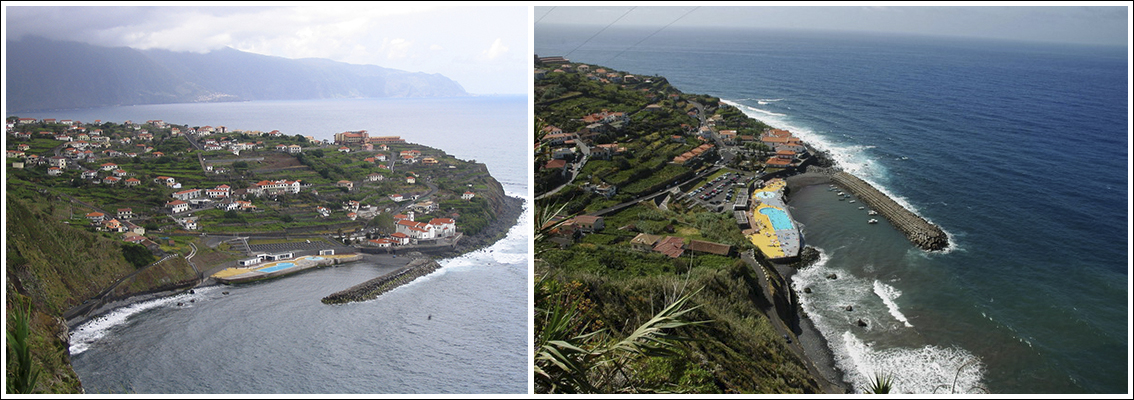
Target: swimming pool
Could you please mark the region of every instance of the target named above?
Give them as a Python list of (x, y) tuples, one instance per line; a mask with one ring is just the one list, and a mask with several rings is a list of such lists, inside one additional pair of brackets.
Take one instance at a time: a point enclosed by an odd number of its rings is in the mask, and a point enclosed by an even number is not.
[(264, 268), (257, 270), (260, 272), (268, 273), (277, 271), (289, 268), (296, 266), (296, 264), (289, 262), (282, 262), (273, 266)]
[(775, 208), (768, 207), (760, 209), (761, 213), (769, 217), (771, 221), (774, 230), (778, 231), (781, 230), (789, 230), (794, 229), (791, 219), (788, 216), (785, 211)]
[(775, 192), (763, 191), (759, 191), (754, 194), (755, 196), (756, 197), (764, 199), (769, 199), (774, 198), (778, 196)]
[(324, 260), (324, 257), (316, 256), (305, 256), (298, 259), (301, 260), (308, 260), (317, 261)]

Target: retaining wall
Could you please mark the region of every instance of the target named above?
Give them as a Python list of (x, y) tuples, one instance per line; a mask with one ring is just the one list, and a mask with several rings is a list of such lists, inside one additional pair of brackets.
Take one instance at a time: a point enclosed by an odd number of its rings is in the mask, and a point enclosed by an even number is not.
[(942, 250), (948, 246), (948, 237), (942, 229), (903, 207), (868, 183), (848, 173), (840, 171), (833, 174), (831, 180), (851, 193), (864, 202), (888, 220), (913, 243), (924, 250), (931, 251)]

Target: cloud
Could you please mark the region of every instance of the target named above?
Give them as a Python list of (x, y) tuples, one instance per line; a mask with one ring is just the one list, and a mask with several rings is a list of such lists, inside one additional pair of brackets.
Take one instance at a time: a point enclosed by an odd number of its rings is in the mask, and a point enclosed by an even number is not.
[(396, 38), (394, 39), (384, 39), (381, 51), (385, 52), (387, 59), (394, 59), (407, 58), (412, 42), (402, 38)]
[(203, 7), (192, 5), (138, 7), (128, 6), (14, 6), (5, 1), (5, 40), (12, 40), (27, 35), (113, 47), (125, 47), (202, 53), (227, 47), (263, 55), (290, 58), (324, 58), (348, 63), (377, 65), (400, 70), (439, 73), (458, 80), (469, 92), (526, 92), (527, 81), (523, 70), (529, 60), (515, 55), (501, 38), (526, 44), (529, 30), (527, 6), (482, 6), (454, 7), (414, 3), (358, 3), (348, 2), (304, 3), (298, 6), (267, 7), (263, 6), (234, 7), (230, 6)]
[(508, 52), (509, 48), (505, 46), (500, 38), (496, 38), (495, 40), (489, 48), (481, 53), (481, 58), (487, 60), (493, 60), (502, 55)]

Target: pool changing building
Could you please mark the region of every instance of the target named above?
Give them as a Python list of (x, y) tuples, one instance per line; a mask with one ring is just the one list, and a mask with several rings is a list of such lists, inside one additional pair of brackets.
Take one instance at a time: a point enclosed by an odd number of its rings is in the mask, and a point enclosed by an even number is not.
[(769, 260), (788, 260), (798, 257), (803, 241), (801, 234), (796, 222), (792, 218), (784, 200), (784, 192), (786, 188), (786, 182), (782, 179), (773, 179), (765, 183), (763, 188), (755, 190), (752, 195), (751, 209), (748, 220), (751, 228), (744, 231), (750, 240)]
[(258, 264), (267, 261), (275, 261), (293, 258), (295, 253), (289, 252), (282, 252), (284, 253), (270, 254), (265, 253), (259, 254), (254, 258), (243, 260), (241, 260), (237, 263), (241, 266), (248, 266)]

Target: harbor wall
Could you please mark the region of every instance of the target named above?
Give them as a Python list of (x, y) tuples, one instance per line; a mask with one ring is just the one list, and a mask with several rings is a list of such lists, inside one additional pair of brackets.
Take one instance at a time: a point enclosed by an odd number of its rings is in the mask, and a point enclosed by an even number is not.
[(944, 250), (948, 245), (948, 237), (942, 229), (902, 206), (866, 182), (846, 172), (838, 171), (831, 175), (832, 182), (848, 191), (864, 202), (888, 220), (914, 244), (923, 249), (929, 251)]
[(328, 295), (321, 300), (325, 304), (335, 304), (371, 300), (395, 288), (408, 283), (422, 276), (428, 275), (441, 267), (439, 263), (429, 258), (420, 258), (411, 261), (404, 267), (398, 270), (373, 279), (345, 290)]

